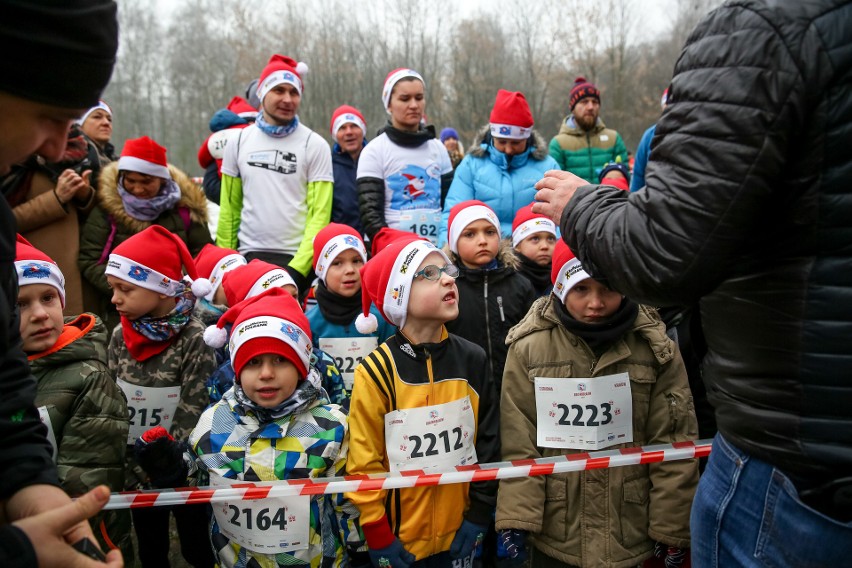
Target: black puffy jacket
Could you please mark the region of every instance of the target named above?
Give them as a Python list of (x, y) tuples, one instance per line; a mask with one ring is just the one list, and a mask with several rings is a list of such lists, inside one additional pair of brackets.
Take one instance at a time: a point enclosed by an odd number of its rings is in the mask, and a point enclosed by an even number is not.
[(704, 364), (708, 395), (715, 408), (719, 430), (735, 445), (807, 484), (852, 475), (852, 24), (852, 4), (849, 0), (797, 1), (731, 1), (710, 14), (692, 33), (678, 61), (670, 90), (670, 103), (657, 126), (646, 176), (646, 190), (628, 195), (615, 189), (580, 188), (564, 211), (561, 231), (588, 271), (637, 301), (658, 304), (687, 304), (701, 297), (701, 312), (709, 349)]

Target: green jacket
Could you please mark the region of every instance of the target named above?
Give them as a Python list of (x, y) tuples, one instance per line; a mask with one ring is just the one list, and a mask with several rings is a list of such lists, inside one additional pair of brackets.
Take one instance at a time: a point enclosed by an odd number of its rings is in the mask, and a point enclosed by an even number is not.
[(551, 141), (549, 147), (550, 154), (557, 162), (562, 170), (569, 171), (591, 183), (598, 183), (598, 171), (608, 162), (614, 161), (620, 157), (621, 163), (627, 164), (628, 160), (627, 150), (619, 133), (606, 127), (602, 120), (598, 119), (597, 123), (591, 131), (587, 132), (583, 130), (575, 124), (573, 116), (569, 115), (563, 123), (558, 134)]

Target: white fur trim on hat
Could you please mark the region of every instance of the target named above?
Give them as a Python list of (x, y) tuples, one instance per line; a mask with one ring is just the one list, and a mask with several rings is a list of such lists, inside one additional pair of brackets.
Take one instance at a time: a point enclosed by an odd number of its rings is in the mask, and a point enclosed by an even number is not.
[(312, 343), (307, 334), (296, 324), (288, 320), (272, 316), (260, 316), (244, 320), (232, 328), (231, 339), (229, 344), (230, 352), (230, 359), (233, 366), (238, 351), (247, 342), (253, 339), (264, 337), (279, 340), (291, 347), (304, 365), (305, 369), (310, 369), (310, 359), (312, 351)]
[(523, 140), (529, 138), (533, 129), (532, 127), (522, 127), (514, 125), (490, 123), (490, 132), (492, 137), (519, 140)]
[(538, 232), (546, 232), (556, 237), (557, 235), (555, 224), (549, 219), (541, 217), (536, 217), (526, 221), (518, 226), (512, 233), (512, 246), (515, 247), (526, 238)]
[(256, 296), (273, 287), (283, 287), (287, 285), (291, 285), (298, 290), (298, 287), (293, 279), (285, 269), (277, 268), (268, 272), (258, 279), (248, 292), (245, 299)]
[(75, 122), (79, 125), (83, 125), (88, 117), (97, 110), (103, 110), (111, 116), (113, 114), (110, 107), (103, 101), (98, 101), (98, 104), (94, 106), (89, 109)]
[(289, 84), (295, 87), (300, 96), (303, 91), (303, 85), (299, 74), (303, 74), (299, 71), (299, 65), (303, 65), (306, 71), (308, 66), (300, 62), (297, 66), (297, 73), (288, 70), (280, 69), (273, 72), (268, 75), (258, 89), (258, 96), (262, 102), (267, 93), (279, 84)]
[(417, 71), (410, 69), (400, 69), (387, 78), (384, 84), (382, 94), (382, 99), (383, 105), (387, 112), (390, 113), (388, 107), (390, 102), (391, 94), (396, 83), (405, 78), (412, 78), (420, 80), (423, 84), (425, 90), (425, 82), (422, 76)]
[(236, 268), (247, 264), (246, 258), (239, 254), (231, 254), (222, 258), (209, 276), (209, 281), (212, 287), (210, 291), (204, 298), (209, 301), (212, 302), (216, 292), (222, 283), (224, 274)]
[(451, 262), (444, 252), (429, 241), (417, 240), (406, 245), (397, 257), (392, 267), (387, 287), (384, 292), (384, 296), (382, 304), (382, 311), (390, 322), (400, 328), (404, 327), (407, 316), (407, 308), (411, 293), (411, 288), (414, 275), (420, 265), (429, 254), (435, 252), (439, 253), (448, 265)]
[(129, 171), (171, 180), (171, 175), (167, 166), (157, 164), (138, 158), (131, 156), (121, 156), (118, 161), (118, 167), (119, 171)]
[(370, 334), (378, 330), (378, 321), (375, 315), (371, 313), (365, 316), (363, 313), (359, 313), (355, 321), (356, 330), (360, 333), (365, 334)]
[(337, 138), (337, 134), (341, 127), (342, 127), (346, 124), (351, 123), (359, 127), (364, 135), (366, 135), (366, 124), (356, 115), (352, 113), (344, 113), (336, 118), (332, 126), (332, 136), (336, 142)]
[(105, 273), (137, 286), (172, 297), (176, 297), (184, 292), (186, 285), (181, 279), (174, 280), (155, 270), (131, 259), (115, 254), (110, 254)]
[(325, 275), (329, 267), (337, 256), (343, 252), (350, 249), (357, 251), (365, 263), (367, 260), (367, 254), (365, 246), (361, 239), (349, 234), (340, 234), (328, 240), (320, 253), (315, 271), (318, 278), (325, 283)]
[(496, 215), (490, 208), (480, 205), (471, 205), (458, 212), (454, 217), (448, 232), (448, 240), (452, 252), (458, 253), (457, 243), (464, 229), (471, 223), (478, 220), (483, 219), (492, 223), (499, 233), (501, 231), (500, 222)]
[(564, 302), (566, 296), (570, 289), (583, 280), (590, 278), (583, 268), (578, 258), (572, 258), (561, 267), (558, 278), (554, 284), (553, 292), (560, 300)]
[(218, 349), (225, 346), (228, 340), (227, 332), (224, 327), (219, 327), (215, 325), (206, 327), (203, 333), (203, 341), (209, 346)]
[(205, 298), (213, 292), (213, 287), (211, 283), (208, 279), (204, 278), (198, 278), (190, 282), (190, 287), (193, 294), (196, 298)]
[(58, 292), (63, 309), (65, 306), (65, 278), (58, 266), (54, 263), (43, 260), (21, 260), (14, 263), (16, 269), (19, 287), (34, 284), (46, 284), (55, 288)]

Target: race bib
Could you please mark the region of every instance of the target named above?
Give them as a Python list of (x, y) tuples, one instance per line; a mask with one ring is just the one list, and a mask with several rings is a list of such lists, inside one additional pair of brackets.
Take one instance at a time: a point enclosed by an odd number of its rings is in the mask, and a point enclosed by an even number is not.
[(419, 236), (427, 238), (435, 244), (437, 244), (438, 235), (442, 220), (442, 213), (440, 209), (425, 209), (421, 210), (408, 210), (400, 212), (399, 225), (398, 229), (411, 232)]
[(117, 383), (126, 396), (130, 423), (127, 443), (130, 445), (134, 444), (136, 439), (149, 429), (159, 425), (169, 432), (180, 395), (180, 386), (168, 387), (145, 387), (137, 385), (118, 379)]
[(475, 426), (475, 418), (469, 396), (455, 401), (437, 405), (393, 411), (385, 415), (385, 433), (387, 453), (391, 472), (406, 470), (436, 470), (477, 463), (477, 458), (474, 444)]
[(37, 408), (41, 422), (47, 427), (47, 436), (52, 448), (52, 456), (55, 463), (57, 458), (58, 448), (52, 423), (46, 406), (42, 406)]
[[(263, 554), (273, 554), (305, 549), (309, 548), (310, 518), (310, 496), (292, 496), (252, 500), (218, 502), (212, 505), (214, 515), (221, 533), (244, 548)], [(245, 482), (230, 480), (211, 472), (210, 479), (211, 486), (239, 486)]]
[(349, 338), (323, 338), (319, 340), (319, 348), (334, 358), (337, 367), (341, 374), (347, 390), (352, 391), (354, 379), (354, 370), (367, 355), (377, 348), (379, 340), (375, 337), (351, 337)]
[(633, 441), (632, 418), (632, 402), (630, 382), (627, 372), (614, 375), (591, 378), (551, 378), (535, 377), (535, 388), (537, 423), (537, 445), (541, 447), (595, 450)]

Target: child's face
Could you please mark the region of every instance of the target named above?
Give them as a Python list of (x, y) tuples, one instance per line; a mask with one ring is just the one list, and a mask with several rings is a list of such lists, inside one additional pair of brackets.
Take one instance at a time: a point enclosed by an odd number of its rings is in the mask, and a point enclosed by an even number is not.
[(281, 355), (268, 353), (260, 355), (249, 360), (240, 372), (240, 384), (247, 397), (254, 402), (264, 408), (272, 408), (280, 404), (290, 397), (295, 391), (299, 381), (299, 374), (295, 365)]
[(52, 347), (58, 339), (64, 327), (63, 313), (60, 297), (56, 288), (46, 284), (29, 284), (19, 288), (17, 303), (20, 310), (20, 332), (23, 342), (23, 348), (26, 353), (36, 353), (44, 351)]
[(617, 311), (623, 298), (621, 294), (610, 289), (592, 278), (588, 278), (578, 283), (568, 291), (564, 303), (570, 315), (579, 321), (593, 324), (602, 323)]
[(534, 262), (540, 266), (546, 266), (551, 264), (556, 241), (556, 237), (550, 233), (545, 231), (541, 231), (533, 234), (525, 238), (515, 247), (516, 251)]
[(119, 314), (132, 321), (148, 315), (152, 317), (163, 317), (173, 310), (176, 304), (175, 298), (140, 287), (108, 274), (106, 278), (113, 293), (111, 301), (115, 306)]
[[(448, 276), (445, 272), (441, 272), (437, 280), (429, 280), (422, 276), (416, 277), (412, 282), (408, 308), (407, 325), (414, 320), (424, 320), (442, 323), (456, 319), (459, 313), (458, 302), (458, 290), (454, 278)], [(417, 269), (417, 273), (430, 264), (442, 268), (447, 265), (442, 255), (436, 252), (431, 252), (424, 260)]]
[(364, 263), (360, 254), (355, 249), (348, 249), (336, 256), (330, 265), (326, 268), (325, 279), (326, 287), (331, 291), (345, 297), (352, 297), (360, 291), (361, 287), (360, 269), (363, 267)]
[(479, 268), (488, 264), (496, 257), (500, 242), (500, 233), (492, 223), (484, 219), (479, 219), (466, 226), (462, 232), (457, 242), (458, 254), (463, 264), (467, 267), (473, 269)]

